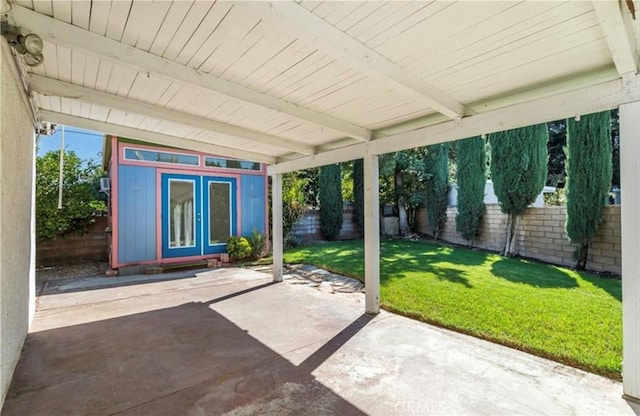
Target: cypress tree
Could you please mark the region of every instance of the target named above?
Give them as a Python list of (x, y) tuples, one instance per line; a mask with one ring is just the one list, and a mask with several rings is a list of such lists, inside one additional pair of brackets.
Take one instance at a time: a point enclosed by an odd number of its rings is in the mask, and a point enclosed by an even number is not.
[(321, 233), (326, 240), (335, 240), (338, 236), (342, 226), (343, 214), (343, 203), (341, 189), (341, 172), (339, 163), (320, 167), (319, 182), (320, 228)]
[(491, 134), (490, 138), (491, 150), (491, 174), (495, 192), (501, 207), (502, 212), (508, 214), (507, 225), (507, 236), (503, 255), (508, 256), (514, 255), (515, 250), (514, 243), (518, 217), (536, 198), (543, 188), (546, 180), (548, 153), (547, 149), (548, 133), (547, 123), (535, 125)]
[(432, 145), (427, 147), (427, 153), (425, 159), (425, 172), (427, 177), (426, 196), (426, 201), (429, 226), (436, 241), (446, 220), (447, 201), (448, 169), (448, 151), (449, 147), (448, 143)]
[(602, 210), (607, 200), (612, 178), (612, 162), (611, 119), (609, 110), (598, 113), (582, 116), (579, 121), (572, 119), (567, 119), (567, 207), (566, 211), (567, 215), (565, 226), (567, 235), (575, 247), (576, 269), (585, 270), (587, 260), (589, 243), (596, 232), (602, 219)]
[(358, 159), (353, 161), (353, 192), (354, 200), (353, 217), (353, 222), (363, 229), (364, 227), (364, 178), (363, 159)]
[(469, 245), (473, 246), (474, 237), (477, 233), (479, 228), (481, 219), (485, 212), (485, 206), (484, 202), (486, 177), (486, 164), (485, 143), (482, 137), (479, 136), (462, 140), (457, 143), (457, 175), (458, 195), (456, 223), (456, 228), (463, 238), (469, 241)]

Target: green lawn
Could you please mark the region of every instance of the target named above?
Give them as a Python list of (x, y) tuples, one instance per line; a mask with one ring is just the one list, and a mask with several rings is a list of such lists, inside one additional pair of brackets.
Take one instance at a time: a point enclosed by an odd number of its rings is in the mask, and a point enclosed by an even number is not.
[[(381, 247), (381, 304), (385, 309), (540, 355), (613, 378), (620, 379), (622, 352), (622, 325), (621, 284), (619, 280), (600, 277), (563, 268), (517, 259), (508, 259), (495, 254), (422, 242), (400, 241), (383, 241)], [(285, 251), (285, 263), (305, 263), (364, 280), (363, 241), (329, 242)]]

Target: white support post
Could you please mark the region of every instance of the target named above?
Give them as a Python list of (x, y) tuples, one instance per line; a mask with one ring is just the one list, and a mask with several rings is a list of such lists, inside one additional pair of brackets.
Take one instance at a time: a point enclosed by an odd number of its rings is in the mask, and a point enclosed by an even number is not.
[(272, 177), (272, 220), (273, 260), (273, 282), (281, 282), (283, 279), (283, 213), (282, 190), (282, 174), (274, 174)]
[(364, 233), (365, 263), (365, 311), (369, 314), (375, 314), (379, 313), (380, 305), (380, 241), (379, 200), (379, 164), (378, 155), (371, 154), (367, 150), (364, 160), (364, 199), (365, 229)]
[(619, 106), (621, 189), (622, 193), (621, 216), (622, 246), (623, 349), (623, 392), (625, 397), (640, 399), (640, 255), (640, 218), (638, 214), (640, 210), (640, 100)]

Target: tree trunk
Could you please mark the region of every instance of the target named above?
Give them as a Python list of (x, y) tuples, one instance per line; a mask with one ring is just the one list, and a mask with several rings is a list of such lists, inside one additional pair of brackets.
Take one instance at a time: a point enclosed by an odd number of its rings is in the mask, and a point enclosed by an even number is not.
[(399, 224), (400, 236), (405, 237), (411, 234), (410, 227), (409, 228), (407, 213), (404, 205), (404, 201), (402, 197), (399, 197), (398, 200)]
[(577, 256), (577, 262), (575, 267), (576, 269), (581, 271), (585, 270), (588, 256), (589, 243), (585, 243), (577, 249), (576, 258)]
[(508, 214), (507, 218), (506, 227), (506, 234), (505, 245), (503, 250), (501, 254), (506, 257), (508, 255), (510, 242), (511, 240), (511, 214)]
[(410, 231), (416, 229), (416, 225), (415, 220), (416, 209), (412, 208), (407, 210), (408, 226)]
[(511, 228), (510, 234), (511, 240), (509, 244), (509, 251), (507, 255), (508, 257), (512, 257), (515, 255), (516, 251), (516, 238), (519, 215), (513, 213), (513, 217), (510, 224)]
[(506, 257), (512, 257), (515, 252), (515, 236), (516, 234), (518, 215), (509, 213), (507, 219), (507, 233), (504, 251), (502, 254)]
[(394, 182), (396, 190), (398, 197), (397, 201), (397, 205), (399, 216), (399, 228), (400, 236), (405, 237), (411, 234), (408, 221), (404, 198), (402, 195), (403, 187), (402, 174), (401, 170), (394, 173)]

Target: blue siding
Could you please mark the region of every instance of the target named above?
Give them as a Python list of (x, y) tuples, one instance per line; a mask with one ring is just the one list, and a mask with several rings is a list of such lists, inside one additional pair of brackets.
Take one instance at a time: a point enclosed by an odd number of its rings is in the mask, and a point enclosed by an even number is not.
[(265, 177), (258, 175), (241, 175), (241, 205), (240, 209), (241, 219), (241, 236), (249, 236), (252, 232), (255, 229), (263, 233), (265, 232)]
[(156, 260), (156, 220), (157, 216), (156, 203), (156, 170), (152, 167), (121, 165), (118, 168), (118, 239), (119, 247), (118, 252), (119, 262), (123, 263)]

